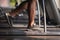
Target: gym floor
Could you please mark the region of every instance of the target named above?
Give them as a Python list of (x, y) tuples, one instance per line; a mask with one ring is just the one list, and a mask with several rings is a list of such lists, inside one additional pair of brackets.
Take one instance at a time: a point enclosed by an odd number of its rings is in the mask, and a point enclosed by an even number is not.
[(0, 36), (0, 40), (60, 40), (60, 36)]

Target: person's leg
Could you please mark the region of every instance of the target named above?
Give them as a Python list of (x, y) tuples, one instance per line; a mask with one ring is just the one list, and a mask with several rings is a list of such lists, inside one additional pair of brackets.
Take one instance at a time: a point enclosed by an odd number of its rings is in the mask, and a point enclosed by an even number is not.
[(26, 28), (32, 28), (34, 24), (34, 19), (36, 12), (36, 0), (30, 0), (28, 6), (28, 11), (29, 15), (28, 13), (29, 19), (28, 27)]
[(10, 16), (15, 16), (21, 12), (25, 9), (29, 8), (28, 7), (28, 2), (24, 2), (22, 3), (17, 7), (15, 8), (17, 9), (15, 9), (10, 12)]
[(28, 8), (28, 13), (29, 19), (28, 28), (32, 27), (34, 24), (34, 23), (35, 11), (36, 13), (35, 9), (36, 11), (36, 0), (30, 0), (26, 2), (24, 2), (24, 3), (20, 5), (15, 9), (11, 12), (10, 13), (11, 16), (16, 16), (19, 12), (23, 11), (23, 10)]

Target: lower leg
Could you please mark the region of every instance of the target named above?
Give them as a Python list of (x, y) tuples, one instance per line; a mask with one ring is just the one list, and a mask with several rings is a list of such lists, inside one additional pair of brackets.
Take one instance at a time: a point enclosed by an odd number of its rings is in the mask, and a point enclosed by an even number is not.
[(29, 12), (29, 16), (28, 14), (29, 18), (29, 21), (28, 28), (33, 26), (34, 24), (34, 19), (36, 11), (36, 0), (32, 0), (29, 4), (28, 8)]
[(15, 16), (21, 12), (25, 9), (27, 9), (28, 3), (29, 2), (25, 2), (23, 3), (17, 7), (15, 8), (17, 9), (15, 9), (10, 12), (10, 16)]

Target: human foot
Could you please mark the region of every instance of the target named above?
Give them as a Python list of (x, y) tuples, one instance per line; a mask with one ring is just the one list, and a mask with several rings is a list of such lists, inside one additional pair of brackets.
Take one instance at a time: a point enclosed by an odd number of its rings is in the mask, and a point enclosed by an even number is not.
[(34, 26), (37, 24), (35, 23), (29, 26), (30, 25), (28, 25), (27, 29), (31, 29), (35, 27)]
[(9, 16), (14, 17), (17, 15), (15, 14), (10, 12), (5, 14), (7, 15), (5, 16)]

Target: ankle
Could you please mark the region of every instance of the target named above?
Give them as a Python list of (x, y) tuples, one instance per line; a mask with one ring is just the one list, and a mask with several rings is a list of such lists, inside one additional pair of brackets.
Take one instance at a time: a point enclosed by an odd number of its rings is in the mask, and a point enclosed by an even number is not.
[(35, 23), (27, 25), (31, 27), (37, 24)]
[(6, 16), (10, 16), (10, 13), (6, 13)]

